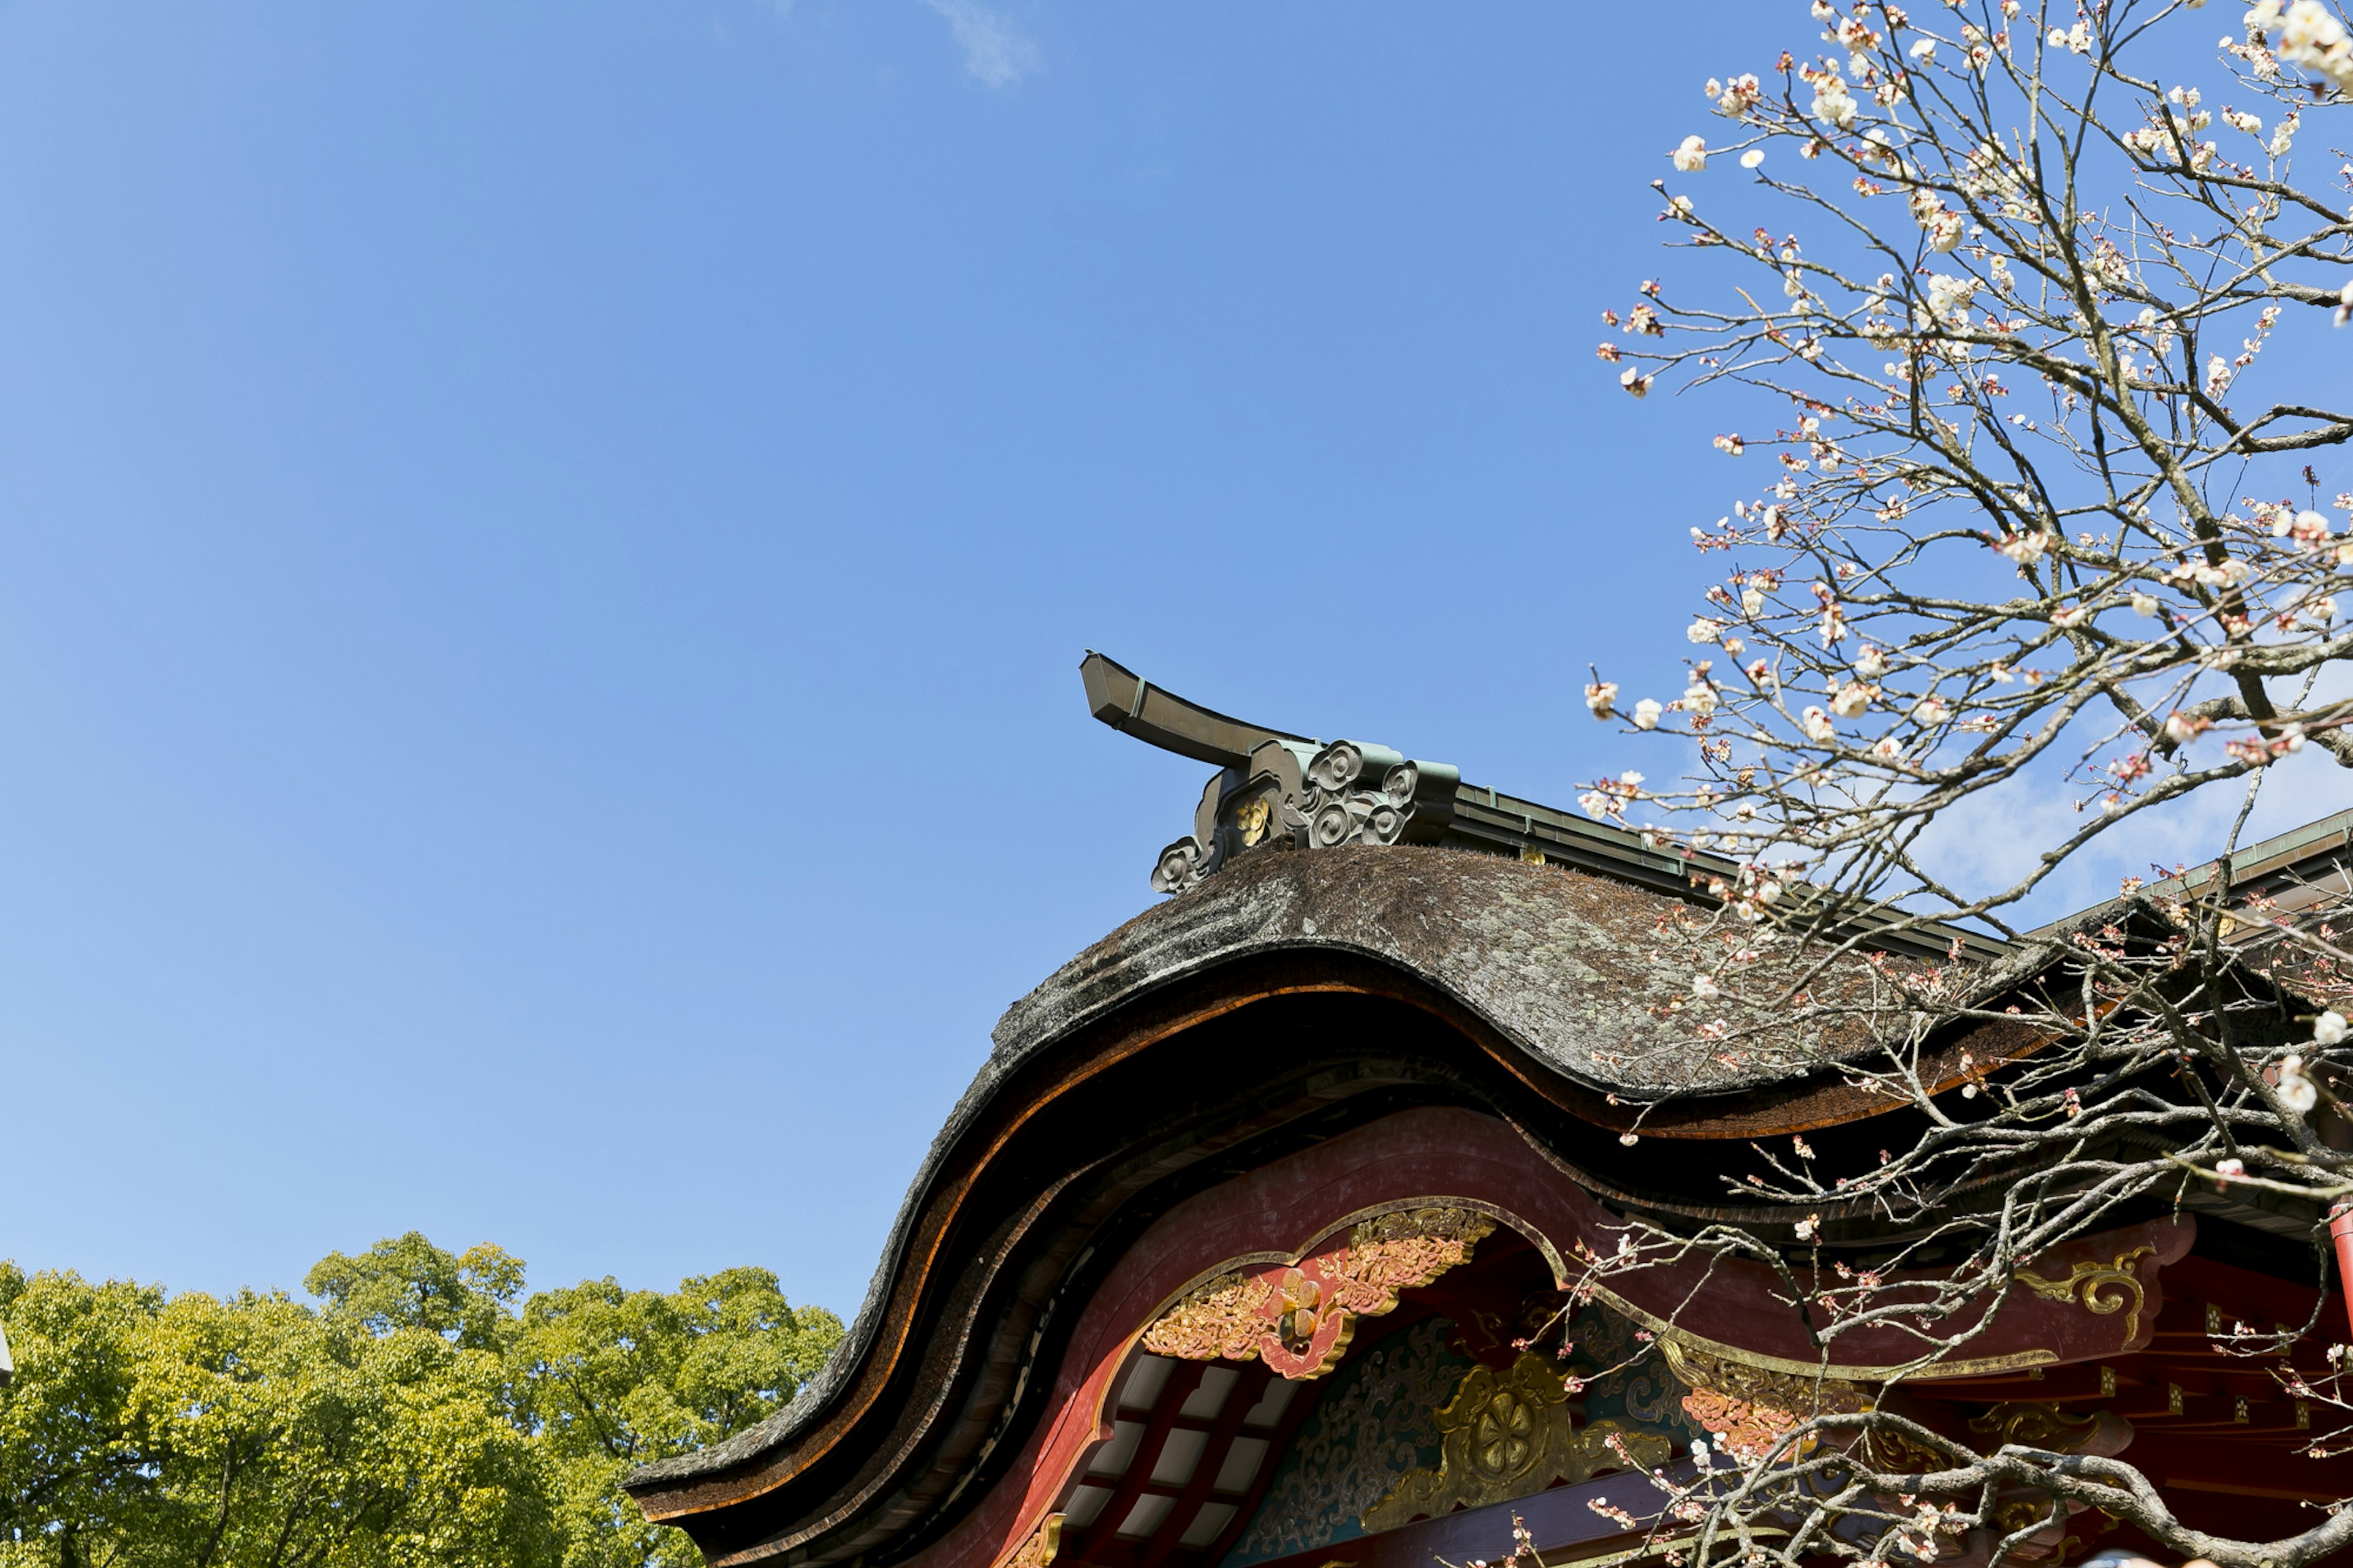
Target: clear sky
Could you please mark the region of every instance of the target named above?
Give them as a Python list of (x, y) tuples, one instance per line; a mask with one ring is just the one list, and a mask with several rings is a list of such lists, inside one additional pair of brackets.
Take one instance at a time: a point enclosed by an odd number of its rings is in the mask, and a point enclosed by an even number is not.
[(1704, 409), (1627, 399), (1593, 353), (1600, 311), (1658, 266), (1651, 181), (1706, 115), (1697, 83), (1810, 37), (1800, 5), (1675, 11), (1718, 58), (1655, 49), (1586, 5), (1113, 5), (963, 0), (5, 1), (0, 37), (0, 1257), (187, 1287), (294, 1286), (317, 1256), (408, 1229), (521, 1253), (540, 1286), (610, 1273), (640, 1286), (742, 1262), (775, 1268), (794, 1299), (854, 1307), (906, 1182), (1010, 1001), (1151, 898), (1151, 858), (1186, 826), (1205, 771), (1090, 721), (1074, 667), (1095, 646), (1187, 696), (1290, 730), (1377, 740), (1548, 801), (1630, 758), (1577, 703), (1588, 658), (1665, 679), (1704, 570), (1683, 539), (1729, 501)]

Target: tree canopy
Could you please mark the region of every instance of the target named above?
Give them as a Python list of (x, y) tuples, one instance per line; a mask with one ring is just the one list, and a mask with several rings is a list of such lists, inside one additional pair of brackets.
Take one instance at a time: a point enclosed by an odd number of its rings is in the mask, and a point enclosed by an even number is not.
[(674, 1292), (626, 1289), (610, 1278), (525, 1296), (523, 1262), (492, 1245), (453, 1255), (416, 1232), (320, 1261), (304, 1282), (322, 1305), (248, 1290), (226, 1299), (0, 1264), (0, 1307), (18, 1370), (0, 1399), (0, 1566), (16, 1568), (596, 1568), (700, 1562), (682, 1533), (649, 1524), (617, 1484), (628, 1467), (712, 1441), (778, 1410), (822, 1363), (842, 1330), (833, 1313), (789, 1305), (770, 1271), (740, 1268), (683, 1281)]

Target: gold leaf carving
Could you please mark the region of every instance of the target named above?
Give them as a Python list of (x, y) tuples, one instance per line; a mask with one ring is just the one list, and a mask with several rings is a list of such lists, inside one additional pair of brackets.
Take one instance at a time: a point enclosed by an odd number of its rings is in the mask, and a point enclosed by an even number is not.
[(1262, 1310), (1272, 1294), (1272, 1282), (1263, 1278), (1229, 1274), (1218, 1277), (1195, 1289), (1147, 1329), (1142, 1340), (1145, 1350), (1180, 1359), (1201, 1360), (1218, 1359), (1250, 1360), (1258, 1356), (1258, 1342), (1269, 1327)]
[(2110, 1315), (2129, 1305), (2124, 1334), (2127, 1345), (2136, 1337), (2139, 1317), (2145, 1303), (2145, 1291), (2133, 1268), (2137, 1258), (2155, 1254), (2155, 1247), (2143, 1245), (2105, 1264), (2094, 1261), (2077, 1263), (2064, 1279), (2048, 1279), (2021, 1268), (2013, 1275), (2017, 1281), (2042, 1299), (2063, 1301), (2075, 1300), (2086, 1310), (2096, 1315)]
[(1968, 1423), (1970, 1431), (1996, 1437), (1998, 1443), (2013, 1443), (2059, 1452), (2073, 1452), (2094, 1437), (2100, 1426), (2096, 1416), (2072, 1415), (2053, 1401), (2000, 1403)]
[(1060, 1512), (1048, 1514), (1039, 1527), (1017, 1551), (1004, 1562), (1000, 1568), (1047, 1568), (1053, 1561), (1059, 1549), (1060, 1531), (1064, 1517)]
[(1466, 1373), (1446, 1405), (1434, 1414), (1443, 1447), (1439, 1467), (1407, 1473), (1393, 1490), (1361, 1517), (1366, 1532), (1389, 1529), (1419, 1516), (1441, 1516), (1458, 1508), (1477, 1507), (1532, 1494), (1559, 1480), (1576, 1482), (1629, 1461), (1649, 1467), (1665, 1462), (1672, 1447), (1662, 1436), (1628, 1431), (1612, 1420), (1575, 1427), (1559, 1371), (1547, 1357), (1524, 1352), (1508, 1373), (1480, 1365)]
[(1375, 1216), (1352, 1227), (1347, 1243), (1288, 1267), (1278, 1265), (1219, 1276), (1190, 1292), (1145, 1330), (1141, 1342), (1147, 1351), (1181, 1359), (1261, 1360), (1285, 1378), (1319, 1378), (1344, 1356), (1357, 1316), (1381, 1316), (1397, 1310), (1398, 1290), (1429, 1284), (1448, 1270), (1469, 1261), (1477, 1244), (1495, 1229), (1492, 1218), (1462, 1207), (1428, 1206)]

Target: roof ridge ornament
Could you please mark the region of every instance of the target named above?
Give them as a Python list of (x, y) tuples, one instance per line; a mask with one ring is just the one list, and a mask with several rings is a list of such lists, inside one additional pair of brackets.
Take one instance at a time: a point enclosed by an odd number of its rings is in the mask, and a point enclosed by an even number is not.
[(1411, 759), (1388, 746), (1343, 739), (1326, 742), (1230, 719), (1152, 685), (1106, 657), (1090, 650), (1080, 667), (1091, 710), (1097, 719), (1150, 744), (1219, 766), (1196, 808), (1194, 830), (1160, 852), (1150, 880), (1155, 892), (1180, 893), (1239, 855), (1273, 847), (1329, 848), (1356, 844), (1435, 843), (1451, 825), (1461, 772), (1451, 764)]

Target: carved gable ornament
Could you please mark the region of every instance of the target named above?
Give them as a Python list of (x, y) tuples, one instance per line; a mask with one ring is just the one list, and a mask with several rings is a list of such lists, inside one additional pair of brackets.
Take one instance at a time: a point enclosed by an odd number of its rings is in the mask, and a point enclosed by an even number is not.
[(1347, 1244), (1302, 1258), (1294, 1265), (1274, 1264), (1221, 1274), (1189, 1291), (1145, 1331), (1141, 1344), (1152, 1352), (1187, 1360), (1261, 1360), (1272, 1372), (1293, 1380), (1322, 1377), (1345, 1355), (1356, 1317), (1384, 1315), (1397, 1310), (1398, 1290), (1426, 1285), (1469, 1260), (1477, 1243), (1494, 1230), (1494, 1221), (1473, 1210), (1433, 1205), (1377, 1216), (1352, 1226)]

